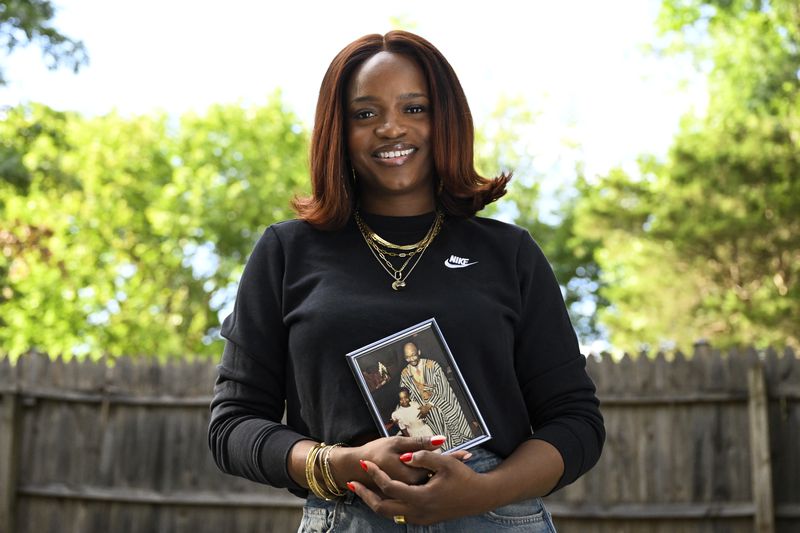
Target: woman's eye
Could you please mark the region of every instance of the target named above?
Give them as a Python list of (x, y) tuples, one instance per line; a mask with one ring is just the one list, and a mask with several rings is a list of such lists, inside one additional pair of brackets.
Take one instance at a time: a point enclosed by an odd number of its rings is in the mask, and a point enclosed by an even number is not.
[(376, 115), (375, 114), (375, 113), (371, 111), (367, 110), (363, 110), (355, 113), (355, 118), (361, 120), (370, 118)]
[(424, 106), (422, 105), (412, 105), (407, 108), (407, 112), (411, 114), (421, 113), (425, 111), (426, 110)]

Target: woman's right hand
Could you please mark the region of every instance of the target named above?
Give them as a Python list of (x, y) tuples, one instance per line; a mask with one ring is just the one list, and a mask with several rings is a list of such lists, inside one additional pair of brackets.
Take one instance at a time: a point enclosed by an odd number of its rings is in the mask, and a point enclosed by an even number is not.
[[(406, 437), (394, 436), (376, 439), (361, 446), (349, 448), (345, 447), (335, 449), (331, 457), (330, 462), (334, 477), (339, 485), (343, 485), (349, 481), (358, 481), (368, 486), (377, 488), (361, 462), (365, 460), (375, 463), (391, 478), (409, 484), (419, 484), (428, 479), (429, 470), (407, 466), (401, 459), (402, 454), (423, 450), (433, 451), (442, 446), (446, 438), (442, 436), (426, 437)], [(466, 451), (457, 451), (450, 455), (463, 461), (472, 455)]]

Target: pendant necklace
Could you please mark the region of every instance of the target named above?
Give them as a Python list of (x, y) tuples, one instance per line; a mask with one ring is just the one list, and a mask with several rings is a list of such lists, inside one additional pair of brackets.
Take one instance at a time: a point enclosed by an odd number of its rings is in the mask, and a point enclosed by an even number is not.
[[(438, 209), (432, 224), (424, 238), (416, 243), (405, 245), (397, 245), (381, 237), (367, 226), (356, 209), (355, 220), (360, 232), (373, 256), (383, 268), (393, 279), (391, 286), (393, 290), (398, 291), (404, 289), (408, 278), (421, 259), (422, 256), (439, 232), (445, 215)], [(395, 267), (390, 257), (395, 257), (401, 260), (399, 268)]]

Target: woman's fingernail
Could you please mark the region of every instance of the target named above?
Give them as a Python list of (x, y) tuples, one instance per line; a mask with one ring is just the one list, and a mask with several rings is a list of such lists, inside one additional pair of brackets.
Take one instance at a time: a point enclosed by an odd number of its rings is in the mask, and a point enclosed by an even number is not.
[(399, 459), (403, 462), (407, 462), (411, 461), (413, 457), (413, 453), (409, 452), (408, 452), (401, 455), (400, 455)]
[(368, 471), (368, 467), (364, 460), (361, 460), (359, 461), (362, 469), (366, 472)]
[(447, 437), (443, 436), (439, 435), (440, 436), (435, 436), (431, 438), (431, 444), (435, 446), (440, 446), (445, 443)]
[(464, 455), (464, 460), (466, 460), (470, 459), (473, 455), (472, 453), (468, 452)]
[(347, 482), (346, 484), (349, 490), (353, 492), (357, 492), (356, 491), (354, 484), (350, 482)]

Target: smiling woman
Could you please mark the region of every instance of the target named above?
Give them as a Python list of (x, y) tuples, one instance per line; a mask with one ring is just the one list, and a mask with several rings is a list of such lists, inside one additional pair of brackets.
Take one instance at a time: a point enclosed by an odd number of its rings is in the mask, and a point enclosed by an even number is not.
[(348, 89), (348, 102), (347, 135), (350, 160), (355, 180), (360, 179), (360, 207), (366, 211), (382, 215), (416, 215), (434, 211), (434, 165), (431, 144), (431, 122), (427, 83), (421, 69), (412, 61), (404, 56), (388, 52), (380, 52), (366, 61), (357, 69)]
[[(480, 209), (504, 194), (509, 175), (488, 179), (477, 174), (473, 165), (473, 128), (468, 104), (455, 73), (438, 50), (417, 35), (399, 31), (359, 38), (334, 57), (321, 85), (311, 149), (312, 196), (294, 200), (299, 219), (271, 225), (256, 245), (243, 273), (233, 313), (224, 322), (221, 334), (227, 339), (212, 404), (209, 444), (221, 470), (288, 490), (307, 499), (300, 531), (405, 531), (405, 524), (438, 524), (440, 531), (555, 531), (539, 497), (569, 484), (594, 465), (603, 445), (604, 429), (594, 389), (552, 270), (530, 234), (515, 226), (475, 216)], [(344, 355), (434, 316), (493, 438), (470, 450), (454, 448), (470, 440), (473, 430), (465, 418), (449, 408), (456, 404), (445, 371), (421, 356), (411, 341), (404, 349), (407, 364), (399, 376), (382, 376), (381, 385), (397, 402), (398, 423), (412, 402), (399, 392), (410, 390), (422, 423), (402, 425), (429, 428), (412, 436), (380, 437)]]
[[(415, 162), (416, 168), (431, 172), (432, 184), (437, 191), (437, 202), (445, 213), (457, 216), (470, 216), (505, 194), (505, 187), (511, 176), (502, 175), (494, 179), (483, 178), (475, 170), (473, 160), (474, 129), (468, 103), (455, 72), (441, 53), (427, 41), (411, 33), (396, 31), (384, 35), (367, 35), (348, 45), (334, 58), (323, 79), (320, 89), (311, 144), (311, 166), (312, 196), (294, 200), (300, 217), (320, 228), (339, 229), (349, 221), (359, 200), (360, 186), (356, 184), (360, 172), (368, 171), (370, 165), (360, 166), (360, 155), (352, 153), (359, 138), (368, 143), (363, 149), (388, 147), (387, 152), (403, 151), (402, 142), (411, 142), (406, 138), (392, 138), (393, 135), (421, 135), (426, 138), (424, 152), (415, 160), (431, 158), (432, 168)], [(413, 127), (414, 132), (398, 132), (396, 128)], [(392, 125), (392, 120), (401, 119), (403, 114), (409, 118)], [(403, 165), (404, 159), (395, 157), (395, 162)], [(400, 79), (405, 87), (393, 86)], [(394, 68), (402, 69), (403, 75), (393, 72)]]

